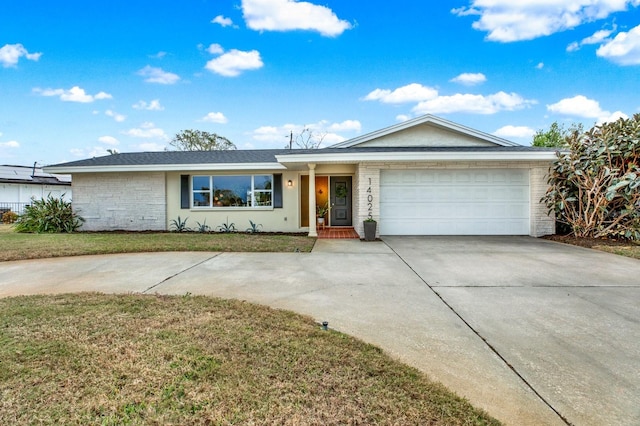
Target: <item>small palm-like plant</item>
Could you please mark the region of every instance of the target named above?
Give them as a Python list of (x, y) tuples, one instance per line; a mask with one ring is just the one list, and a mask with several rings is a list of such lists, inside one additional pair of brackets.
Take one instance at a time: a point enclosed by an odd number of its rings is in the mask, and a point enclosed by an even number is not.
[(186, 232), (191, 230), (186, 226), (188, 218), (187, 216), (183, 221), (178, 215), (177, 219), (172, 220), (170, 223), (170, 230), (173, 232)]
[(72, 210), (71, 202), (63, 200), (64, 194), (59, 198), (55, 198), (49, 194), (47, 198), (38, 200), (32, 198), (32, 204), (25, 207), (25, 212), (16, 221), (15, 228), (17, 232), (50, 233), (70, 233), (76, 231), (85, 220)]
[(246, 229), (246, 232), (254, 234), (260, 232), (262, 227), (262, 224), (257, 224), (250, 220), (249, 219), (250, 225), (250, 227)]
[(196, 228), (199, 233), (207, 233), (211, 231), (211, 229), (206, 223), (206, 218), (203, 223), (197, 222), (197, 228)]
[(236, 228), (234, 223), (229, 223), (227, 217), (227, 221), (216, 228), (218, 232), (225, 233), (227, 233), (236, 232)]

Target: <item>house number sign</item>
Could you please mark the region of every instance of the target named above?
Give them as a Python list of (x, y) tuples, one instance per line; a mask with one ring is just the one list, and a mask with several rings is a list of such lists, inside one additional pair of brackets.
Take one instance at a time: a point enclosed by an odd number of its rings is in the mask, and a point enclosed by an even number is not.
[(366, 191), (367, 193), (367, 218), (369, 219), (373, 219), (372, 213), (373, 211), (373, 198), (371, 186), (371, 178), (368, 178), (369, 184), (369, 185)]

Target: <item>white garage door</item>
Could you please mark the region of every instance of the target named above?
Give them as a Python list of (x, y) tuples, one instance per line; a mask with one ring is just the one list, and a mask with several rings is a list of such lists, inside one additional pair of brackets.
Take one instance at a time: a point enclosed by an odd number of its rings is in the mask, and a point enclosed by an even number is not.
[(529, 235), (529, 171), (525, 169), (453, 169), (451, 170), (385, 170), (381, 171), (380, 214), (379, 226), (381, 235)]

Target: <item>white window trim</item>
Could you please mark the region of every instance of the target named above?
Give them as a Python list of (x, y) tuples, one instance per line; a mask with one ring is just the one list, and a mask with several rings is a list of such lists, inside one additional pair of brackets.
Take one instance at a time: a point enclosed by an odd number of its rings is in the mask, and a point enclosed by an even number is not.
[[(260, 173), (256, 174), (250, 174), (228, 175), (224, 174), (212, 175), (192, 175), (190, 181), (190, 210), (195, 211), (232, 211), (261, 210), (266, 211), (274, 209), (273, 205), (274, 199), (274, 190), (273, 186), (274, 178), (273, 174), (266, 173)], [(214, 178), (217, 177), (228, 177), (249, 176), (251, 179), (251, 190), (249, 191), (251, 198), (250, 197), (251, 206), (223, 206), (217, 207), (213, 206), (214, 198)], [(255, 176), (270, 176), (272, 188), (269, 190), (260, 189), (256, 190), (255, 187)], [(194, 206), (194, 193), (210, 193), (210, 206)], [(265, 206), (256, 206), (255, 195), (256, 192), (267, 193), (271, 193), (271, 205)], [(193, 185), (194, 179), (199, 177), (207, 177), (209, 180), (209, 185), (210, 189), (208, 191), (198, 190), (194, 190)]]

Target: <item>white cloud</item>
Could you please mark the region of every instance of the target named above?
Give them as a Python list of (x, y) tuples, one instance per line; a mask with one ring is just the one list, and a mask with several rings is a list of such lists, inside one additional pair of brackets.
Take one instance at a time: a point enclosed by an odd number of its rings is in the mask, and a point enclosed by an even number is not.
[(267, 126), (262, 126), (256, 129), (252, 133), (252, 138), (257, 141), (276, 142), (279, 140), (284, 140), (283, 138), (288, 136), (290, 131), (292, 131), (295, 126), (291, 125), (286, 125), (281, 127)]
[(29, 53), (23, 45), (18, 43), (19, 44), (7, 44), (0, 48), (0, 63), (4, 68), (16, 66), (18, 62), (21, 57), (25, 57), (27, 60), (38, 61), (42, 54), (43, 53)]
[(346, 120), (342, 122), (330, 124), (326, 129), (330, 132), (340, 132), (349, 131), (360, 132), (362, 127), (361, 123), (357, 120)]
[(468, 86), (478, 85), (487, 81), (487, 79), (485, 75), (481, 73), (463, 73), (450, 80), (452, 82), (459, 83)]
[(115, 137), (109, 136), (102, 136), (98, 138), (98, 141), (104, 144), (108, 145), (115, 146), (119, 144), (119, 142)]
[(7, 148), (19, 148), (20, 146), (19, 142), (12, 140), (13, 141), (1, 142), (0, 143), (0, 147)]
[(545, 64), (542, 62), (541, 62), (536, 65), (536, 69), (540, 69), (539, 70), (544, 68)]
[(571, 98), (566, 98), (561, 100), (556, 103), (546, 106), (548, 111), (562, 115), (596, 119), (598, 123), (613, 121), (619, 118), (628, 118), (626, 114), (618, 111), (612, 113), (602, 109), (598, 101), (586, 97), (582, 95), (578, 95)]
[(177, 83), (181, 78), (176, 74), (164, 71), (160, 68), (152, 67), (148, 65), (143, 68), (136, 73), (145, 78), (145, 82), (161, 84), (169, 85)]
[(227, 116), (226, 118), (223, 113), (219, 112), (210, 112), (199, 121), (214, 123), (223, 124), (224, 124), (228, 122)]
[(363, 100), (377, 100), (383, 103), (388, 103), (395, 104), (424, 101), (436, 98), (439, 95), (437, 90), (417, 83), (413, 83), (393, 90), (385, 89), (375, 89), (363, 98)]
[(327, 7), (313, 4), (309, 2), (292, 0), (242, 0), (242, 8), (244, 17), (248, 28), (259, 31), (280, 31), (301, 30), (316, 31), (324, 36), (335, 37), (352, 28), (352, 24), (344, 20), (340, 20), (332, 10)]
[[(261, 142), (261, 148), (267, 147), (280, 148), (288, 146), (291, 132), (294, 138), (305, 129), (310, 129), (315, 136), (322, 137), (322, 147), (341, 142), (347, 139), (342, 133), (359, 133), (361, 129), (361, 123), (357, 120), (347, 120), (337, 123), (332, 123), (326, 120), (322, 120), (318, 122), (304, 125), (298, 124), (287, 124), (280, 126), (263, 126), (256, 129), (249, 134), (254, 141)], [(246, 146), (254, 147), (253, 143)]]
[(206, 49), (208, 53), (212, 54), (213, 55), (218, 55), (224, 53), (224, 49), (220, 44), (214, 43), (213, 43)]
[(580, 49), (580, 43), (578, 42), (573, 42), (569, 44), (566, 49), (567, 52), (572, 52), (576, 51)]
[(619, 65), (640, 65), (640, 24), (627, 32), (621, 32), (616, 35), (614, 39), (599, 47), (596, 52), (597, 56), (605, 58)]
[(95, 147), (81, 148), (73, 148), (68, 151), (75, 157), (84, 158), (98, 157), (108, 155), (110, 155), (106, 148), (99, 146), (93, 146)]
[(146, 142), (140, 144), (134, 145), (134, 148), (140, 150), (140, 151), (151, 152), (163, 151), (167, 147), (163, 144), (162, 144), (151, 142)]
[(141, 100), (135, 104), (132, 105), (132, 108), (141, 110), (158, 111), (164, 110), (164, 107), (159, 103), (161, 102), (157, 99), (148, 102)]
[(459, 112), (479, 114), (493, 114), (502, 111), (511, 111), (525, 108), (536, 103), (534, 100), (527, 100), (515, 93), (506, 93), (501, 91), (491, 95), (457, 94), (450, 96), (442, 96), (429, 100), (421, 102), (412, 109), (413, 113), (420, 114), (459, 113)]
[(630, 6), (636, 6), (640, 4), (639, 0), (518, 0), (471, 0), (471, 5), (467, 8), (452, 9), (452, 13), (461, 16), (479, 16), (480, 18), (471, 25), (474, 29), (487, 32), (487, 39), (492, 41), (505, 42), (511, 42), (523, 40), (529, 40), (574, 28), (582, 24), (606, 18), (613, 13), (624, 11)]
[(219, 24), (223, 27), (231, 26), (233, 25), (233, 21), (229, 18), (223, 16), (223, 15), (219, 15), (212, 19), (211, 23)]
[(583, 45), (588, 45), (599, 44), (607, 40), (610, 35), (615, 31), (615, 25), (613, 30), (600, 30), (596, 32), (592, 35), (582, 40), (581, 43)]
[(567, 52), (571, 52), (579, 50), (582, 46), (587, 45), (599, 44), (608, 41), (608, 37), (615, 31), (615, 24), (614, 29), (610, 30), (600, 30), (596, 32), (590, 36), (585, 38), (579, 42), (573, 42), (568, 45), (566, 49)]
[(396, 116), (396, 120), (399, 122), (403, 122), (408, 120), (411, 119), (411, 116), (404, 114), (400, 114)]
[(494, 135), (499, 137), (506, 138), (531, 138), (535, 135), (536, 131), (530, 127), (524, 126), (518, 126), (508, 125), (500, 128), (493, 132)]
[(263, 64), (260, 54), (257, 50), (248, 51), (241, 51), (233, 49), (207, 62), (205, 68), (210, 71), (226, 77), (233, 77), (238, 76), (242, 71), (251, 70), (262, 68)]
[(75, 86), (68, 90), (62, 89), (46, 89), (34, 88), (33, 92), (49, 97), (55, 96), (59, 97), (63, 101), (85, 103), (90, 103), (96, 100), (112, 99), (112, 95), (104, 92), (100, 92), (95, 95), (86, 94), (85, 90), (77, 86)]
[(126, 120), (126, 116), (123, 115), (115, 112), (111, 110), (106, 110), (104, 114), (112, 118), (117, 122), (122, 122)]
[(169, 139), (163, 129), (155, 127), (154, 123), (149, 122), (145, 122), (137, 128), (133, 128), (123, 132), (123, 134), (134, 137), (139, 138), (151, 139), (152, 138), (163, 140), (167, 140)]
[(153, 55), (149, 55), (150, 58), (159, 59), (160, 59), (164, 58), (167, 54), (167, 52), (161, 51), (159, 51), (159, 52)]

